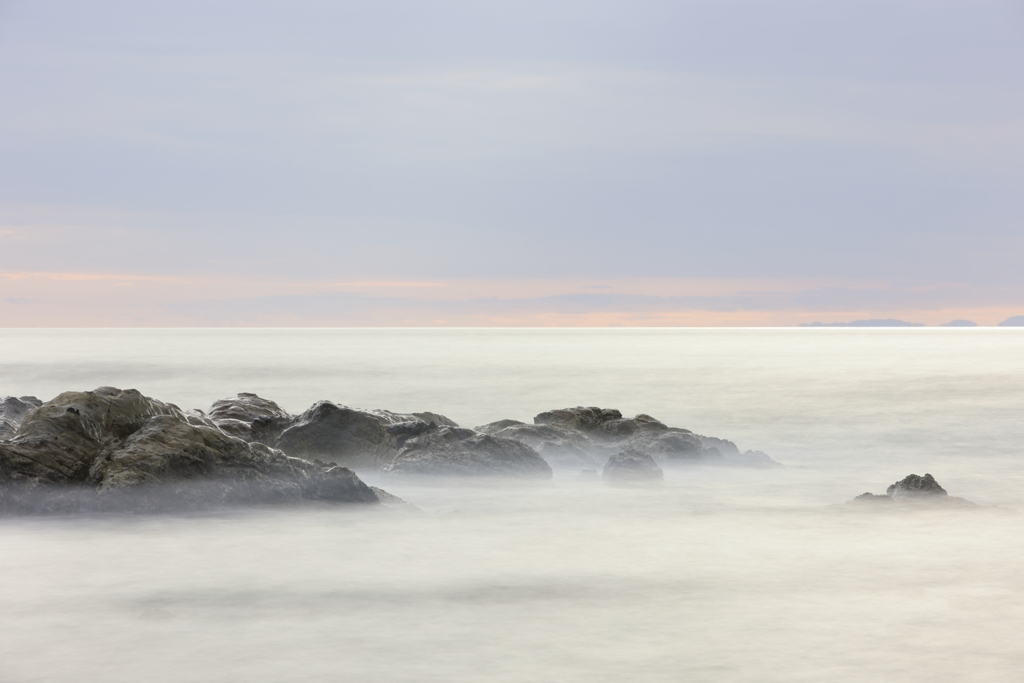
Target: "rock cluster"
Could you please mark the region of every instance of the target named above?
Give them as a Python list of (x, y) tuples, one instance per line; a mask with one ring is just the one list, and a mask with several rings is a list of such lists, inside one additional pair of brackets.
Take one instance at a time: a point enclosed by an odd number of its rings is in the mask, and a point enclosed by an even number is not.
[(539, 413), (531, 424), (506, 419), (473, 429), (462, 428), (445, 416), (429, 412), (406, 413), (357, 409), (321, 400), (299, 415), (290, 414), (273, 401), (248, 392), (217, 401), (207, 411), (188, 410), (141, 395), (138, 391), (102, 387), (94, 391), (65, 392), (45, 404), (32, 396), (0, 400), (0, 511), (99, 509), (162, 509), (311, 501), (374, 503), (395, 503), (394, 496), (365, 485), (355, 471), (391, 477), (494, 477), (530, 480), (551, 479), (552, 467), (596, 474), (599, 469), (609, 482), (661, 480), (664, 466), (699, 463), (778, 467), (765, 453), (741, 452), (732, 442), (668, 426), (647, 414), (626, 418), (618, 410), (593, 407), (566, 408)]
[(13, 513), (113, 510), (149, 511), (311, 501), (378, 504), (380, 498), (348, 468), (291, 457), (264, 444), (247, 442), (221, 430), (202, 414), (182, 412), (178, 407), (145, 397), (137, 391), (103, 387), (94, 391), (65, 393), (24, 413), (13, 437), (0, 442), (0, 512)]
[(644, 454), (662, 466), (702, 464), (734, 465), (760, 467), (779, 467), (778, 463), (762, 452), (752, 451), (741, 453), (733, 442), (713, 437), (701, 436), (683, 428), (671, 427), (644, 413), (625, 419), (619, 410), (594, 407), (574, 407), (538, 413), (532, 425), (511, 420), (504, 420), (477, 427), (477, 431), (523, 442), (532, 447), (555, 467), (586, 469), (601, 467), (617, 454), (627, 452)]

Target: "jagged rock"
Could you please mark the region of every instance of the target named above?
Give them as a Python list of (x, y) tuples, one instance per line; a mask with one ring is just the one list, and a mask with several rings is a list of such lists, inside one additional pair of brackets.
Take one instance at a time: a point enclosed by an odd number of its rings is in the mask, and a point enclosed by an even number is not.
[(16, 433), (18, 428), (26, 414), (31, 410), (42, 405), (42, 401), (33, 396), (23, 396), (19, 398), (8, 396), (0, 400), (0, 441), (12, 438)]
[(931, 474), (926, 473), (923, 477), (915, 474), (910, 475), (888, 487), (885, 495), (895, 499), (923, 496), (948, 496), (947, 491), (941, 487)]
[[(458, 426), (445, 416), (432, 413), (399, 414), (384, 410), (360, 410), (338, 405), (328, 401), (320, 401), (293, 420), (292, 424), (282, 432), (273, 445), (286, 453), (297, 457), (318, 458), (355, 468), (378, 470), (393, 459), (412, 433), (429, 429), (431, 425)], [(422, 428), (410, 423), (421, 423)]]
[(664, 479), (664, 473), (651, 456), (639, 450), (628, 448), (611, 456), (603, 469), (603, 477), (607, 480), (614, 482), (658, 481)]
[(603, 424), (612, 420), (618, 420), (622, 418), (621, 412), (614, 409), (603, 409), (596, 407), (577, 407), (573, 408), (559, 409), (540, 413), (534, 417), (534, 423), (539, 425), (543, 424), (557, 426), (590, 434), (596, 432)]
[(478, 429), (494, 434), (523, 441), (536, 449), (556, 467), (579, 467), (587, 465), (580, 458), (580, 450), (593, 461), (600, 462), (612, 454), (626, 448), (648, 454), (658, 463), (665, 465), (699, 464), (763, 467), (779, 467), (783, 466), (760, 451), (740, 452), (735, 443), (724, 439), (697, 435), (686, 429), (669, 426), (649, 415), (639, 414), (632, 418), (624, 418), (619, 410), (594, 407), (578, 407), (554, 410), (537, 414), (534, 426), (506, 420), (489, 424)]
[(249, 443), (225, 433), (194, 415), (186, 415), (175, 406), (148, 398), (136, 391), (104, 387), (92, 392), (67, 392), (27, 414), (15, 438), (0, 445), (0, 510), (13, 513), (100, 510), (148, 511), (307, 501), (378, 503), (378, 496), (349, 469), (319, 464), (292, 457), (259, 443)]
[(949, 496), (945, 489), (941, 487), (931, 474), (926, 473), (922, 476), (912, 474), (888, 487), (885, 495), (878, 495), (870, 493), (864, 493), (849, 501), (850, 504), (881, 504), (885, 505), (897, 503), (909, 507), (917, 507), (937, 505), (943, 507), (977, 507), (975, 504), (962, 498)]
[(208, 414), (209, 419), (213, 422), (224, 432), (250, 442), (256, 441), (268, 445), (273, 445), (282, 432), (293, 422), (294, 417), (282, 409), (273, 401), (260, 397), (253, 393), (242, 392), (231, 398), (222, 399), (213, 403)]
[(383, 467), (383, 472), (388, 475), (475, 476), (529, 479), (549, 479), (553, 476), (550, 466), (529, 446), (518, 441), (486, 435), (472, 430), (448, 426), (444, 426), (409, 439), (396, 457)]

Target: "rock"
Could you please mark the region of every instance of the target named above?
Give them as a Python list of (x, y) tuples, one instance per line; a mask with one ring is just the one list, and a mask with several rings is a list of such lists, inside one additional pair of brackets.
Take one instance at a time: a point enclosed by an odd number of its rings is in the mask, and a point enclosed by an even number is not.
[(501, 438), (512, 439), (528, 445), (539, 453), (544, 460), (554, 467), (573, 469), (596, 467), (598, 463), (593, 454), (601, 450), (584, 434), (576, 430), (554, 425), (542, 424), (531, 425), (512, 420), (503, 420), (479, 427), (475, 431)]
[(641, 451), (629, 448), (619, 452), (610, 457), (603, 470), (603, 477), (607, 480), (615, 482), (661, 481), (664, 477), (664, 473), (651, 456)]
[(402, 509), (409, 511), (422, 512), (419, 508), (399, 497), (375, 486), (371, 486), (371, 488), (376, 495), (381, 504), (391, 507)]
[(379, 470), (396, 456), (401, 448), (411, 436), (430, 429), (430, 425), (458, 426), (445, 416), (432, 413), (401, 414), (383, 410), (361, 410), (335, 404), (329, 401), (319, 401), (299, 416), (282, 432), (273, 445), (288, 454), (296, 457), (319, 458), (358, 469)]
[(472, 430), (447, 426), (443, 426), (408, 440), (396, 457), (384, 466), (383, 471), (387, 475), (442, 476), (473, 476), (527, 479), (549, 479), (553, 476), (550, 466), (529, 446), (518, 441), (486, 435)]
[(685, 430), (677, 430), (672, 429), (652, 435), (643, 435), (639, 438), (635, 438), (631, 444), (635, 449), (643, 451), (656, 459), (670, 464), (689, 463), (699, 462), (706, 457), (701, 437)]
[(580, 458), (580, 450), (592, 461), (606, 460), (609, 455), (627, 449), (645, 453), (662, 465), (703, 464), (762, 467), (779, 467), (783, 466), (759, 450), (741, 453), (735, 443), (724, 439), (697, 435), (686, 429), (669, 426), (649, 415), (639, 414), (632, 418), (624, 418), (619, 410), (594, 407), (577, 407), (554, 410), (538, 414), (534, 419), (536, 425), (527, 425), (514, 421), (501, 421), (480, 427), (481, 431), (522, 441), (532, 446), (555, 466), (576, 468), (588, 465)]
[(194, 415), (185, 415), (175, 406), (145, 397), (136, 391), (102, 388), (92, 392), (67, 392), (27, 414), (15, 438), (0, 445), (0, 511), (16, 513), (104, 510), (143, 512), (306, 501), (378, 503), (378, 496), (349, 469), (290, 457), (259, 442), (249, 443), (202, 422)]
[(931, 474), (926, 473), (923, 477), (912, 474), (897, 482), (887, 488), (886, 495), (894, 499), (924, 496), (948, 496), (947, 491), (941, 487)]
[(242, 392), (232, 398), (222, 399), (214, 402), (207, 417), (224, 432), (250, 442), (256, 441), (268, 445), (273, 445), (282, 432), (292, 423), (295, 417), (282, 409), (273, 401), (262, 398), (255, 394)]
[(850, 504), (878, 504), (886, 506), (890, 504), (899, 504), (903, 508), (916, 508), (933, 506), (946, 507), (978, 507), (973, 503), (962, 498), (949, 496), (946, 490), (936, 481), (932, 475), (927, 473), (922, 476), (912, 474), (888, 487), (885, 495), (878, 495), (870, 493), (864, 493), (849, 501)]
[(576, 407), (549, 411), (538, 414), (534, 419), (535, 424), (552, 425), (589, 434), (596, 432), (605, 422), (621, 419), (622, 415), (620, 411), (613, 409), (603, 409), (596, 407)]
[(874, 504), (878, 503), (887, 504), (891, 504), (895, 501), (891, 497), (884, 495), (877, 495), (869, 492), (866, 492), (852, 499), (851, 503), (862, 504)]
[(13, 437), (26, 414), (31, 410), (42, 405), (42, 401), (33, 396), (24, 396), (19, 398), (8, 396), (0, 400), (0, 441), (9, 439)]

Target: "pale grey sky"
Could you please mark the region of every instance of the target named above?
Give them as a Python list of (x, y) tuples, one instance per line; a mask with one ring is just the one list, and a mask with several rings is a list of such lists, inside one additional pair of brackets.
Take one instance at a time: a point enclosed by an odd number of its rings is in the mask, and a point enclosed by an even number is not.
[[(312, 296), (299, 311), (338, 293), (336, 282), (437, 281), (460, 290), (467, 310), (480, 311), (487, 281), (527, 283), (571, 278), (574, 285), (524, 295), (511, 284), (494, 297), (537, 303), (586, 293), (583, 283), (612, 288), (604, 304), (637, 311), (672, 299), (675, 309), (698, 310), (789, 310), (794, 323), (826, 313), (989, 311), (996, 317), (1024, 301), (1024, 4), (1012, 0), (615, 2), (138, 2), (0, 1), (0, 313), (9, 321), (58, 320), (53, 275), (165, 278), (160, 300), (169, 321), (189, 310), (208, 311), (193, 322), (232, 323), (232, 306), (249, 311), (267, 297)], [(765, 285), (709, 303), (697, 291), (623, 290), (615, 281), (633, 278), (804, 280), (781, 305), (777, 287)], [(217, 280), (225, 292), (179, 288), (174, 278)], [(386, 295), (372, 287), (353, 293), (369, 300)], [(117, 322), (117, 311), (105, 311), (95, 324)]]

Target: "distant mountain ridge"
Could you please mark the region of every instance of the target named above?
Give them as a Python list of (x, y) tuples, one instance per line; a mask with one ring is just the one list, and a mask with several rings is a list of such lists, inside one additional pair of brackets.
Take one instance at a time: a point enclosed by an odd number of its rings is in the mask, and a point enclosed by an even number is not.
[(924, 323), (917, 323), (894, 319), (869, 319), (867, 320), (858, 320), (850, 322), (840, 322), (824, 323), (820, 322), (804, 323), (799, 326), (804, 327), (924, 327)]
[[(866, 319), (847, 322), (836, 322), (826, 323), (818, 321), (810, 323), (801, 323), (799, 327), (925, 327), (925, 323), (918, 323), (895, 319)], [(1024, 314), (1008, 318), (997, 325), (1001, 327), (1024, 327)], [(957, 319), (941, 325), (943, 327), (978, 327), (977, 323), (964, 319)]]

